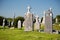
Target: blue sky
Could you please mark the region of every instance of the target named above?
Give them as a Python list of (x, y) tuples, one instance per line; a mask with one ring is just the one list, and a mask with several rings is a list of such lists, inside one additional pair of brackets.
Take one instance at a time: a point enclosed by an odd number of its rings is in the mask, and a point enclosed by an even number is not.
[(56, 15), (60, 15), (60, 0), (0, 0), (0, 16), (3, 16), (9, 18), (7, 17), (11, 17), (12, 19), (14, 12), (16, 17), (19, 16), (24, 16), (27, 11), (27, 6), (30, 5), (31, 7), (31, 11), (34, 15), (38, 15), (40, 18), (43, 17), (44, 13), (42, 13), (50, 8), (52, 8), (54, 18)]

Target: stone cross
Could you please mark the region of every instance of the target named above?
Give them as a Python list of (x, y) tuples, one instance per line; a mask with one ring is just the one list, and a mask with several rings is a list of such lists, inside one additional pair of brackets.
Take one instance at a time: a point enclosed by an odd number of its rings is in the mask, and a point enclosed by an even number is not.
[(22, 28), (21, 27), (21, 22), (22, 21), (18, 20), (18, 29)]
[(28, 6), (28, 10), (26, 14), (25, 12), (25, 20), (23, 24), (24, 26), (24, 31), (32, 31), (33, 29), (33, 15), (30, 11), (30, 6)]

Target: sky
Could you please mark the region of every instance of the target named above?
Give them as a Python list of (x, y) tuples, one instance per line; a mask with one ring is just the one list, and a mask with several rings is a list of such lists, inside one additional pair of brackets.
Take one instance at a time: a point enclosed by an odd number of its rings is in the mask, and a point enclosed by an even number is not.
[(15, 17), (21, 16), (25, 17), (24, 16), (27, 11), (27, 7), (30, 6), (31, 8), (31, 13), (35, 15), (38, 15), (40, 18), (44, 16), (44, 13), (42, 12), (49, 10), (49, 8), (52, 8), (53, 16), (54, 17), (56, 17), (56, 15), (60, 15), (60, 0), (0, 0), (0, 16), (3, 16), (8, 18), (10, 18), (8, 17), (13, 18), (14, 13), (15, 13)]

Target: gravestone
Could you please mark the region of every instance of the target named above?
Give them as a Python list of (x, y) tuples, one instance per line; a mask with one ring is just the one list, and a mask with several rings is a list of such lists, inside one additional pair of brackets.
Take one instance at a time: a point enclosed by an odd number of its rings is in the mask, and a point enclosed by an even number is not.
[(18, 20), (18, 29), (22, 28), (21, 27), (21, 22), (22, 21)]
[(59, 34), (59, 32), (60, 31), (56, 30), (56, 34)]
[(30, 6), (28, 6), (28, 11), (29, 12), (25, 13), (25, 20), (23, 24), (24, 26), (24, 31), (32, 31), (33, 29), (33, 15), (30, 11), (31, 7), (30, 9)]
[(3, 19), (3, 29), (5, 26), (5, 19)]
[(11, 24), (12, 28), (14, 24), (13, 25), (14, 22), (12, 20)]
[(52, 33), (52, 9), (50, 8), (49, 10), (44, 12), (45, 14), (45, 23), (44, 32), (48, 33)]
[(58, 19), (56, 17), (56, 23), (58, 23)]
[(39, 31), (40, 29), (40, 20), (38, 16), (36, 16), (36, 20), (34, 30), (35, 30)]

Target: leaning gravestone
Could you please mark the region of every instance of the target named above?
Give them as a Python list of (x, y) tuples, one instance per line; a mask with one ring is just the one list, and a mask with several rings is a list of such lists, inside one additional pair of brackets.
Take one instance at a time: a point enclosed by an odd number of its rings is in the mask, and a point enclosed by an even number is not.
[(45, 13), (45, 23), (44, 32), (48, 33), (52, 33), (52, 11), (50, 7), (50, 10), (49, 10), (43, 13)]
[(36, 20), (35, 24), (34, 29), (35, 30), (39, 31), (40, 29), (40, 23), (39, 18), (40, 17), (36, 16)]
[(33, 29), (33, 14), (31, 14), (30, 10), (30, 6), (28, 6), (28, 11), (25, 15), (25, 20), (23, 24), (24, 26), (24, 31), (32, 31)]
[(21, 27), (21, 22), (22, 21), (18, 20), (18, 29), (22, 28)]

